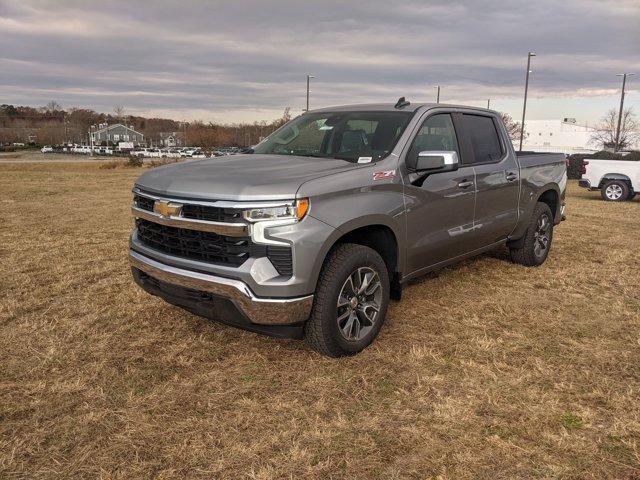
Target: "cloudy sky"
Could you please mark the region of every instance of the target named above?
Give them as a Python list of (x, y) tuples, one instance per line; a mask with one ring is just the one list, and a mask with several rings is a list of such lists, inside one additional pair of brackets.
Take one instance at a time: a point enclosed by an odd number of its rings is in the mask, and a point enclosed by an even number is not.
[(298, 114), (305, 104), (305, 74), (312, 73), (311, 107), (351, 103), (395, 101), (400, 95), (417, 102), (435, 100), (435, 85), (442, 85), (441, 101), (483, 106), (490, 97), (492, 107), (520, 117), (527, 50), (538, 53), (533, 60), (528, 119), (574, 117), (592, 123), (619, 102), (620, 80), (616, 72), (638, 72), (629, 82), (627, 102), (640, 115), (640, 0), (584, 0), (354, 1), (344, 0), (208, 1), (68, 1), (0, 0), (0, 103), (40, 106), (53, 99), (64, 107), (79, 106), (112, 113), (114, 105), (123, 105), (127, 113), (210, 121), (234, 121), (271, 119), (279, 116), (287, 105)]

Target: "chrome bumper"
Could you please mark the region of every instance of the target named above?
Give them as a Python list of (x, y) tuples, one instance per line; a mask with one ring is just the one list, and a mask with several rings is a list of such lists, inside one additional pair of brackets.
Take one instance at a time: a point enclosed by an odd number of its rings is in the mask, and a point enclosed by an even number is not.
[(160, 281), (190, 289), (207, 292), (231, 300), (238, 309), (253, 323), (261, 325), (283, 325), (299, 323), (304, 321), (309, 317), (313, 300), (313, 295), (301, 297), (280, 299), (276, 298), (260, 298), (255, 296), (244, 282), (208, 274), (192, 271), (170, 266), (156, 261), (130, 249), (129, 255), (131, 266)]

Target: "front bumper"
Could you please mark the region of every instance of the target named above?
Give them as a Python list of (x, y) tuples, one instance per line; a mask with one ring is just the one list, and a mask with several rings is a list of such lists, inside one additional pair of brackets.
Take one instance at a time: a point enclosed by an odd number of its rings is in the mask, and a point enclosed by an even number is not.
[[(164, 264), (130, 249), (129, 257), (136, 281), (148, 292), (164, 297), (163, 290), (167, 297), (180, 297), (179, 305), (193, 311), (197, 305), (197, 313), (207, 317), (216, 319), (215, 310), (209, 315), (203, 314), (202, 302), (195, 300), (190, 304), (184, 292), (191, 292), (207, 294), (212, 298), (231, 302), (240, 317), (237, 322), (220, 320), (253, 330), (262, 330), (251, 326), (301, 325), (309, 317), (313, 301), (313, 295), (291, 298), (269, 298), (257, 297), (244, 282), (211, 274), (188, 270)], [(174, 291), (167, 293), (167, 288), (160, 288), (164, 285), (182, 288), (181, 294), (176, 296)], [(153, 284), (145, 281), (145, 277), (150, 277), (160, 283)], [(164, 298), (172, 303), (170, 298)]]

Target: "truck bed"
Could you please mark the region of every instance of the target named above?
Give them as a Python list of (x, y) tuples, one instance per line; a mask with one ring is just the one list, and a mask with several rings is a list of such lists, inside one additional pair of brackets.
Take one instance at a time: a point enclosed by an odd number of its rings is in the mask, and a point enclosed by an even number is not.
[(522, 168), (526, 168), (551, 164), (566, 163), (566, 158), (565, 154), (561, 153), (537, 152), (521, 151), (516, 153), (519, 162)]

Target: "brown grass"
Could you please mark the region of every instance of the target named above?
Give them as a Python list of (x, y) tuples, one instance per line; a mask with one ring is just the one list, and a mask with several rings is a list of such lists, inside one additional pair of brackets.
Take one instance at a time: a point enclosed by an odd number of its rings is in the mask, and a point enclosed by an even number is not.
[(127, 263), (127, 239), (132, 223), (129, 215), (130, 189), (139, 169), (100, 170), (97, 165), (0, 165), (0, 477), (5, 478), (435, 478), (446, 479), (471, 478), (640, 478), (640, 287), (640, 202), (609, 204), (571, 183), (568, 198), (568, 219), (557, 230), (549, 261), (538, 270), (510, 264), (501, 250), (409, 285), (402, 302), (393, 304), (376, 344), (356, 357), (333, 360), (316, 355), (299, 342), (272, 339), (206, 321), (149, 296), (133, 284)]

